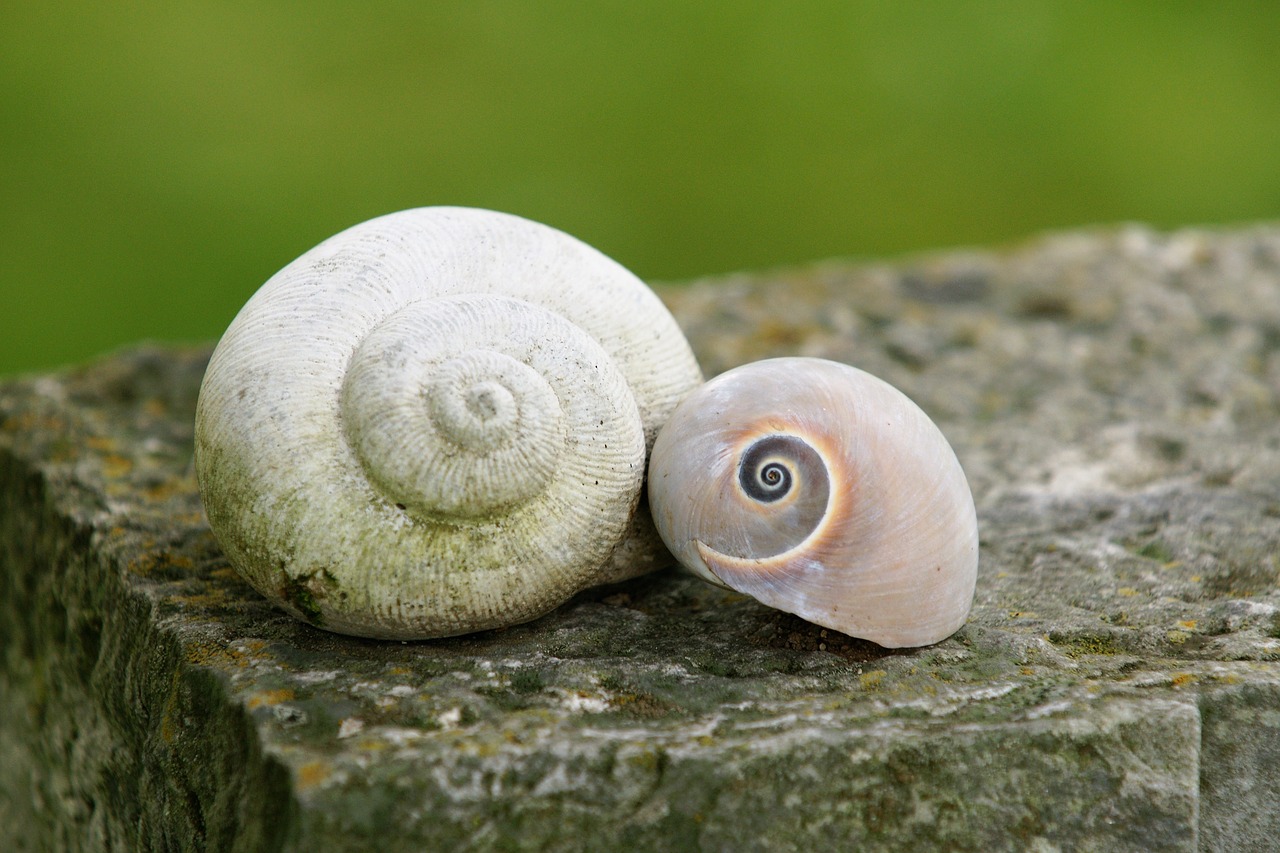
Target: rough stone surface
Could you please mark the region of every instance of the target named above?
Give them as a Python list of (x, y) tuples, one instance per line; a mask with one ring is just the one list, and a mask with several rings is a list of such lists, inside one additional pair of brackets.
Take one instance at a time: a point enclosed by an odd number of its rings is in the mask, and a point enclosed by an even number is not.
[(1138, 227), (1058, 235), (1000, 252), (949, 253), (878, 265), (835, 263), (663, 290), (710, 375), (746, 360), (789, 353), (851, 362), (898, 385), (935, 418), (954, 445), (976, 492), (982, 535), (978, 598), (968, 626), (935, 647), (889, 653), (670, 572), (587, 593), (541, 621), (463, 638), (410, 644), (358, 640), (317, 631), (274, 610), (231, 571), (204, 523), (191, 471), (191, 420), (206, 350), (139, 348), (63, 373), (0, 383), (0, 849), (406, 850), (452, 849), (1271, 850), (1280, 845), (1280, 338), (1280, 228), (1159, 234)]

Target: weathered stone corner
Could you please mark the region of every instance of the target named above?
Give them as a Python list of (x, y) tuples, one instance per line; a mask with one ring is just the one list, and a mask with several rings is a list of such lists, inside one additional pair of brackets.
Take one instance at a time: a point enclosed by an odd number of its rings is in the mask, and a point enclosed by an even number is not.
[(982, 545), (978, 598), (968, 626), (934, 647), (889, 653), (669, 572), (586, 594), (530, 625), (443, 641), (386, 644), (323, 633), (273, 610), (231, 571), (204, 523), (191, 470), (191, 422), (206, 350), (142, 347), (58, 374), (7, 380), (0, 391), (0, 849), (396, 850), (457, 849), (1280, 850), (1280, 317), (1280, 227), (1160, 234), (1133, 228), (1059, 235), (1001, 252), (948, 253), (879, 265), (832, 263), (663, 290), (710, 375), (744, 361), (789, 353), (853, 362), (900, 387), (934, 417), (957, 450), (978, 500)]

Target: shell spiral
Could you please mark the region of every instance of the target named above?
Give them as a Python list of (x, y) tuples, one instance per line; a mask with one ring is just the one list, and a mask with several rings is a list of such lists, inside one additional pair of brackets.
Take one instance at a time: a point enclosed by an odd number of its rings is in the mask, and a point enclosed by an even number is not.
[(196, 420), (196, 472), (210, 525), (235, 569), (266, 597), (321, 628), (363, 636), (408, 639), (447, 636), (522, 622), (546, 613), (581, 589), (659, 567), (661, 548), (646, 512), (637, 511), (647, 449), (678, 400), (702, 380), (694, 358), (674, 320), (654, 293), (617, 263), (565, 233), (511, 215), (465, 208), (420, 208), (376, 218), (335, 235), (278, 272), (246, 303), (216, 347), (201, 387)]
[(969, 615), (975, 589), (978, 549), (976, 513), (965, 475), (950, 445), (923, 411), (897, 389), (854, 367), (820, 359), (780, 358), (749, 364), (716, 377), (682, 401), (660, 433), (650, 461), (649, 499), (659, 532), (680, 563), (705, 580), (751, 595), (767, 605), (831, 628), (890, 647), (919, 646), (940, 641), (958, 629)]

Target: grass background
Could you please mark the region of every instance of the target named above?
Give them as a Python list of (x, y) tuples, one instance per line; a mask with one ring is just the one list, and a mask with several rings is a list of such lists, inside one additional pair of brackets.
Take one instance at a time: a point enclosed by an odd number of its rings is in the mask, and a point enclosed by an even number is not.
[(53, 366), (139, 339), (216, 339), (242, 303), (271, 273), (326, 236), (373, 215), (424, 204), (463, 204), (506, 210), (544, 221), (588, 241), (650, 280), (963, 244), (1007, 242), (1051, 228), (1133, 219), (1169, 226), (1280, 218), (1280, 8), (1269, 2), (1063, 0), (1059, 2), (764, 2), (757, 0), (466, 2), (248, 0), (94, 3), (9, 0), (0, 5), (0, 374)]

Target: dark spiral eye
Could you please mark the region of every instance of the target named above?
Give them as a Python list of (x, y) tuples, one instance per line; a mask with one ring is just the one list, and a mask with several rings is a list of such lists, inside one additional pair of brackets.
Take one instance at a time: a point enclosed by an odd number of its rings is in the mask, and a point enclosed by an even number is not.
[(770, 461), (754, 470), (744, 465), (740, 475), (743, 488), (750, 497), (763, 502), (770, 502), (780, 499), (788, 493), (792, 486), (792, 473), (782, 462)]
[(741, 457), (738, 473), (739, 483), (745, 494), (754, 500), (764, 503), (771, 503), (786, 497), (795, 486), (796, 468), (810, 466), (816, 461), (816, 452), (799, 438), (783, 435), (771, 435), (763, 438), (748, 447)]

